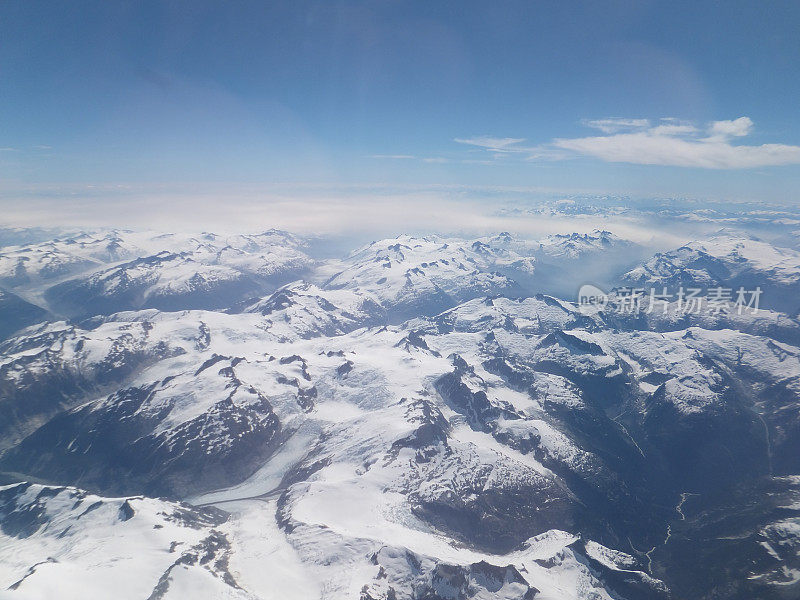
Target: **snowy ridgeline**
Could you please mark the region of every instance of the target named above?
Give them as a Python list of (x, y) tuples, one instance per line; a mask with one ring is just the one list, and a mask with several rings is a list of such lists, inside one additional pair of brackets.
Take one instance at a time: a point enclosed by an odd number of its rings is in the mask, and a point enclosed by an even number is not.
[[(800, 254), (745, 237), (719, 236), (648, 258), (638, 266), (617, 261), (642, 249), (607, 232), (555, 236), (532, 242), (502, 234), (474, 240), (401, 237), (369, 244), (340, 259), (313, 258), (305, 241), (280, 231), (254, 236), (182, 236), (111, 232), (0, 249), (0, 279), (8, 297), (38, 310), (0, 345), (0, 509), (0, 598), (124, 598), (407, 599), (613, 599), (791, 597), (800, 584), (800, 331), (791, 296), (800, 278)], [(767, 309), (751, 312), (621, 314), (607, 310), (586, 311), (537, 289), (537, 277), (576, 278), (607, 255), (621, 285), (761, 285)]]

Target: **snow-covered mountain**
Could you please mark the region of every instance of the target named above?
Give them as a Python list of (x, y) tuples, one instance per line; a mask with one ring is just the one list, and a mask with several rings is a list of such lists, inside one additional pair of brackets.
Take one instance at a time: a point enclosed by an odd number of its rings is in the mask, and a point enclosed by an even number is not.
[(3, 523), (0, 548), (0, 578), (4, 596), (33, 599), (50, 598), (97, 598), (108, 597), (155, 598), (220, 597), (248, 600), (253, 597), (239, 586), (229, 571), (230, 541), (223, 528), (230, 517), (222, 511), (143, 497), (103, 498), (72, 487), (55, 487), (24, 483), (0, 487), (0, 517)]
[(172, 310), (199, 308), (225, 309), (242, 300), (257, 296), (306, 274), (314, 262), (305, 254), (303, 241), (286, 232), (270, 231), (261, 234), (224, 236), (208, 233), (197, 235), (113, 231), (89, 234), (85, 233), (25, 246), (13, 246), (0, 249), (0, 284), (58, 315), (70, 317), (83, 317), (141, 308)]
[(693, 242), (671, 251), (657, 254), (645, 263), (625, 274), (624, 281), (630, 285), (649, 286), (695, 286), (707, 289), (722, 286), (736, 290), (741, 287), (750, 290), (760, 287), (763, 291), (759, 305), (797, 316), (800, 305), (800, 252), (786, 248), (781, 248), (755, 238), (731, 232), (722, 232), (706, 240)]
[(533, 272), (533, 262), (504, 251), (501, 257), (489, 246), (478, 240), (472, 243), (433, 237), (418, 238), (400, 235), (397, 239), (388, 239), (375, 242), (355, 251), (345, 259), (343, 269), (328, 279), (323, 287), (327, 289), (344, 289), (369, 292), (375, 296), (395, 322), (421, 314), (431, 315), (451, 307), (463, 300), (487, 294), (514, 293), (519, 288), (512, 279), (499, 273), (496, 268), (500, 264), (508, 266), (517, 262), (521, 268)]
[[(556, 296), (528, 293), (513, 275), (534, 277), (546, 256), (566, 264), (631, 246), (605, 232), (528, 242), (503, 234), (472, 240), (402, 237), (368, 245), (340, 260), (309, 262), (299, 240), (280, 247), (278, 232), (262, 238), (208, 238), (209, 249), (191, 235), (187, 246), (122, 262), (79, 277), (78, 290), (92, 281), (136, 281), (148, 271), (158, 278), (140, 293), (150, 299), (165, 287), (178, 290), (187, 264), (257, 273), (260, 265), (300, 264), (317, 283), (296, 281), (252, 299), (222, 291), (220, 310), (134, 304), (104, 290), (106, 305), (88, 320), (35, 323), (0, 344), (0, 484), (0, 587), (8, 598), (38, 598), (58, 588), (63, 598), (119, 597), (120, 582), (132, 580), (123, 597), (405, 600), (489, 599), (624, 600), (792, 597), (800, 583), (800, 322), (780, 312), (619, 315), (609, 308), (588, 314)], [(140, 265), (154, 257), (160, 260), (152, 269)]]
[(64, 282), (45, 291), (45, 299), (59, 314), (85, 316), (138, 308), (158, 308), (162, 310), (175, 310), (197, 308), (227, 308), (233, 303), (296, 278), (308, 270), (312, 262), (301, 250), (298, 243), (290, 236), (273, 232), (262, 236), (240, 236), (230, 239), (208, 234), (190, 241), (192, 250), (173, 251), (165, 250)]
[(150, 237), (145, 234), (115, 230), (109, 232), (83, 233), (58, 237), (54, 239), (26, 245), (7, 246), (0, 249), (0, 284), (13, 287), (26, 286), (44, 283), (87, 271), (102, 265), (146, 254), (146, 247)]
[(595, 230), (587, 234), (556, 234), (548, 236), (539, 242), (539, 251), (541, 255), (554, 259), (565, 259), (576, 260), (600, 254), (605, 255), (612, 251), (629, 250), (634, 246), (631, 242), (618, 237), (611, 232), (602, 230)]
[(372, 294), (356, 290), (340, 289), (324, 290), (311, 283), (298, 282), (282, 287), (270, 296), (245, 305), (244, 312), (255, 313), (268, 317), (264, 326), (272, 334), (287, 339), (315, 337), (321, 335), (331, 336), (347, 333), (360, 327), (386, 324), (387, 316), (386, 311)]
[(348, 289), (370, 292), (384, 307), (394, 323), (419, 315), (431, 315), (473, 298), (488, 295), (521, 296), (536, 292), (559, 293), (571, 296), (577, 292), (576, 281), (582, 282), (591, 276), (593, 281), (604, 282), (608, 271), (617, 274), (620, 261), (628, 267), (638, 254), (638, 246), (607, 231), (596, 230), (588, 234), (551, 235), (539, 241), (515, 238), (506, 232), (473, 240), (433, 237), (418, 238), (406, 236), (374, 242), (354, 252), (344, 260), (344, 268), (325, 282), (323, 287), (330, 289)]
[(537, 262), (537, 271), (533, 281), (529, 281), (529, 290), (571, 299), (575, 297), (579, 286), (588, 281), (607, 288), (614, 283), (620, 272), (636, 264), (646, 256), (644, 248), (605, 230), (595, 230), (585, 234), (559, 234), (551, 235), (539, 241), (535, 254)]

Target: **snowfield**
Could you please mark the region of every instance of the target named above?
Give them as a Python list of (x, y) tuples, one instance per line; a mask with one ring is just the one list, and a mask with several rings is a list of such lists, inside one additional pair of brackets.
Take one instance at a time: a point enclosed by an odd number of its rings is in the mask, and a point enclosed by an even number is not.
[[(601, 310), (585, 315), (566, 299), (529, 291), (541, 264), (568, 272), (583, 259), (634, 247), (606, 231), (518, 241), (506, 233), (473, 240), (407, 236), (374, 242), (339, 260), (310, 259), (303, 241), (281, 231), (252, 236), (180, 236), (117, 232), (74, 236), (0, 251), (7, 262), (48, 252), (89, 262), (45, 284), (44, 260), (34, 259), (11, 287), (39, 300), (50, 314), (0, 341), (0, 568), (0, 598), (185, 598), (371, 600), (620, 600), (728, 597), (738, 599), (791, 597), (800, 587), (800, 338), (796, 317), (774, 309), (754, 314), (678, 315), (672, 312), (634, 317)], [(727, 239), (705, 240), (620, 275), (621, 279), (683, 276), (699, 264), (738, 264), (739, 271), (778, 285), (791, 285), (795, 255), (787, 249)], [(69, 301), (93, 309), (64, 316)]]

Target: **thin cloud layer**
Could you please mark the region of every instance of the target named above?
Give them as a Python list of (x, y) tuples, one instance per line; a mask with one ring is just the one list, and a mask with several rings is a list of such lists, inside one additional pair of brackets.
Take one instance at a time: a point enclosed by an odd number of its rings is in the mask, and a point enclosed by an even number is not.
[(604, 133), (615, 133), (622, 130), (629, 129), (643, 129), (649, 127), (650, 123), (647, 119), (606, 118), (602, 119), (591, 120), (587, 119), (582, 121), (583, 124), (589, 127), (600, 130)]
[(198, 184), (131, 187), (111, 184), (107, 186), (60, 185), (15, 189), (0, 185), (0, 208), (3, 212), (5, 227), (56, 227), (75, 228), (114, 227), (194, 232), (203, 230), (218, 233), (257, 232), (275, 228), (313, 236), (366, 236), (359, 243), (404, 232), (420, 234), (434, 233), (471, 236), (507, 231), (524, 236), (538, 236), (568, 232), (587, 233), (595, 229), (608, 229), (627, 239), (643, 243), (653, 243), (657, 234), (663, 248), (684, 244), (689, 239), (662, 231), (656, 234), (645, 218), (613, 214), (566, 214), (525, 210), (532, 197), (550, 198), (556, 191), (521, 187), (418, 186), (400, 187), (349, 186), (335, 187), (308, 185), (242, 186)]
[(523, 138), (498, 138), (486, 136), (477, 136), (470, 138), (457, 138), (454, 140), (458, 143), (480, 147), (495, 152), (515, 152), (521, 150), (515, 146), (526, 140)]
[(608, 162), (717, 169), (741, 169), (794, 164), (800, 164), (800, 146), (780, 144), (745, 145), (733, 141), (747, 136), (752, 132), (754, 124), (750, 118), (744, 116), (733, 120), (713, 121), (704, 128), (674, 119), (662, 119), (656, 125), (645, 119), (633, 119), (613, 118), (583, 121), (585, 125), (599, 130), (607, 135), (572, 138), (557, 138), (548, 144), (533, 148), (520, 145), (526, 140), (519, 138), (500, 138), (482, 137), (454, 140), (458, 142), (481, 147), (496, 154), (519, 154), (528, 159), (560, 160), (580, 156), (589, 156)]

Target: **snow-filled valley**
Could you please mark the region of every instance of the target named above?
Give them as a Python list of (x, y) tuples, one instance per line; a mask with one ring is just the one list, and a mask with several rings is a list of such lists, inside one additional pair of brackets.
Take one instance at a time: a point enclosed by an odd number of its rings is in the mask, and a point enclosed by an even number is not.
[[(521, 600), (780, 599), (800, 596), (800, 302), (800, 253), (730, 230), (659, 253), (607, 231), (553, 235), (531, 241), (503, 233), (474, 238), (405, 235), (369, 243), (342, 256), (320, 256), (304, 238), (276, 230), (257, 235), (175, 234), (94, 230), (0, 249), (0, 598), (212, 598), (280, 600)], [(590, 312), (575, 304), (578, 288), (601, 265), (614, 268), (618, 286), (760, 286), (764, 303), (759, 311), (736, 311), (732, 301), (712, 313), (683, 311), (674, 302), (652, 312), (620, 313), (613, 302)]]

